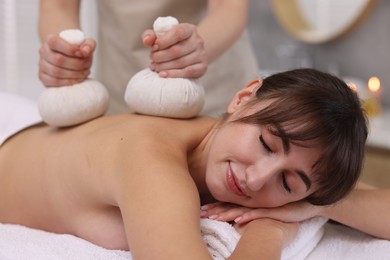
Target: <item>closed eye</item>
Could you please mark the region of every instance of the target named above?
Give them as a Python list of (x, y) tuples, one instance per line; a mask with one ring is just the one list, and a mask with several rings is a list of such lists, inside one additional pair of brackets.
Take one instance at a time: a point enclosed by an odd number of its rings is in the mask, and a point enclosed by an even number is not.
[(282, 174), (282, 184), (285, 190), (289, 193), (291, 193), (291, 189), (287, 182), (286, 177), (284, 171)]
[(272, 150), (267, 144), (264, 140), (262, 136), (263, 135), (259, 135), (259, 139), (262, 145), (267, 152), (271, 153), (273, 152)]

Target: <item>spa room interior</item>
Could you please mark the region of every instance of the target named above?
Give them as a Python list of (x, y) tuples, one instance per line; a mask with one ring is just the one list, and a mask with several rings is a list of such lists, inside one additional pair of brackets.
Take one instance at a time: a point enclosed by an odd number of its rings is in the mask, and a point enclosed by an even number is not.
[[(259, 66), (259, 75), (264, 76), (279, 71), (302, 67), (311, 67), (333, 73), (356, 87), (358, 92), (369, 108), (370, 130), (362, 179), (371, 184), (381, 187), (390, 187), (390, 53), (390, 15), (390, 2), (383, 0), (333, 0), (329, 1), (309, 0), (280, 1), (276, 0), (250, 0), (248, 28)], [(2, 59), (0, 61), (0, 89), (20, 94), (35, 99), (39, 96), (43, 88), (37, 76), (40, 44), (38, 36), (38, 0), (25, 1), (3, 0), (0, 4), (0, 50)], [(87, 35), (96, 35), (96, 17), (94, 0), (86, 0), (82, 2), (82, 26)]]
[[(333, 74), (344, 80), (359, 96), (365, 109), (369, 124), (369, 133), (365, 148), (365, 156), (361, 180), (379, 188), (390, 189), (390, 14), (390, 1), (386, 0), (249, 0), (249, 10), (247, 28), (259, 68), (258, 77), (266, 77), (274, 73), (297, 68), (313, 68)], [(38, 32), (39, 0), (0, 0), (0, 91), (14, 93), (35, 100), (45, 88), (38, 78), (39, 49), (41, 45)], [(24, 227), (7, 225), (0, 223), (0, 259), (130, 259), (128, 252), (119, 252), (96, 247), (71, 237), (60, 236), (56, 234), (42, 233)], [(300, 260), (351, 259), (389, 259), (390, 251), (390, 241), (377, 239), (353, 230), (347, 230), (333, 225), (324, 230), (321, 225), (316, 231), (322, 231), (306, 239), (308, 247), (298, 250), (300, 254), (285, 256), (281, 259)], [(97, 15), (95, 2), (104, 0), (84, 0), (81, 4), (81, 25), (86, 34), (94, 38), (97, 34)], [(96, 70), (92, 67), (92, 78)], [(214, 259), (227, 259), (222, 256)], [(373, 240), (370, 248), (369, 238)]]

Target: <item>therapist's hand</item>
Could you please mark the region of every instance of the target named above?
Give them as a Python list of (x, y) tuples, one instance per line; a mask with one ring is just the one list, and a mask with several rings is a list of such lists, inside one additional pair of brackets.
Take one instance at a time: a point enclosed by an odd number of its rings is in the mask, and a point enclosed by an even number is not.
[(57, 35), (49, 35), (39, 50), (40, 59), (39, 62), (39, 78), (46, 87), (56, 87), (76, 84), (83, 81), (89, 76), (92, 63), (93, 52), (95, 51), (96, 45), (96, 41), (88, 37), (80, 46), (73, 44), (71, 44), (61, 38)]
[(150, 69), (158, 73), (161, 77), (184, 78), (198, 78), (204, 75), (207, 70), (208, 64), (203, 40), (198, 33), (196, 25), (181, 23), (170, 30), (163, 35), (157, 38), (152, 30), (147, 30), (143, 33), (142, 37), (144, 45), (151, 47), (151, 60)]

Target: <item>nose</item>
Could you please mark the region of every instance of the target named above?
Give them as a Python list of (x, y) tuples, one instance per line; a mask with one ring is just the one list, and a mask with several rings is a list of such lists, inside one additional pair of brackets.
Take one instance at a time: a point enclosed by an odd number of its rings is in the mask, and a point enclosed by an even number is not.
[(246, 184), (248, 188), (252, 191), (258, 191), (277, 174), (278, 170), (278, 166), (275, 163), (269, 162), (265, 164), (256, 163), (258, 164), (251, 165), (247, 167), (246, 172)]

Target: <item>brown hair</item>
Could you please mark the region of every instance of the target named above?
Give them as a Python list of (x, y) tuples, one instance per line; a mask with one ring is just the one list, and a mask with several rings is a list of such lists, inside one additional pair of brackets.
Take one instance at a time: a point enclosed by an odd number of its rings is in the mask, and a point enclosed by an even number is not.
[(264, 79), (262, 85), (255, 94), (257, 98), (247, 105), (251, 106), (257, 104), (261, 101), (271, 101), (270, 105), (251, 115), (238, 119), (238, 122), (269, 125), (273, 126), (272, 134), (283, 138), (296, 145), (313, 147), (315, 146), (323, 148), (323, 152), (313, 169), (314, 182), (319, 183), (319, 189), (304, 200), (316, 205), (325, 205), (333, 203), (345, 197), (353, 188), (359, 178), (363, 162), (365, 142), (367, 137), (367, 121), (362, 109), (360, 101), (356, 93), (349, 88), (346, 83), (334, 76), (314, 69), (298, 69), (275, 74)]

